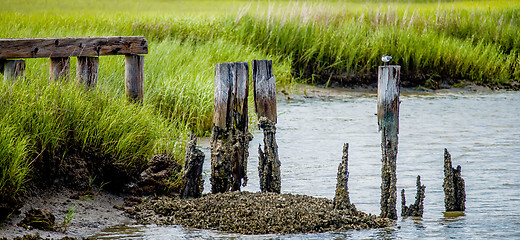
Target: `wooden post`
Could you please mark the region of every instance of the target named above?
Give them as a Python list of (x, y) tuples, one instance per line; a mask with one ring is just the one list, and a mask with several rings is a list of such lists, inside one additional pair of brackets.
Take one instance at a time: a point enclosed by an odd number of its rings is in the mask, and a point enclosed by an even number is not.
[(202, 171), (205, 155), (201, 150), (197, 148), (196, 144), (197, 139), (196, 135), (192, 135), (190, 140), (187, 145), (186, 155), (186, 159), (184, 167), (184, 173), (183, 177), (184, 181), (184, 188), (182, 197), (186, 199), (187, 198), (197, 198), (201, 196), (203, 191), (203, 186)]
[(424, 204), (425, 194), (425, 186), (421, 184), (420, 176), (418, 174), (417, 178), (416, 185), (417, 190), (415, 199), (415, 203), (410, 205), (409, 208), (406, 204), (405, 190), (403, 188), (401, 193), (402, 201), (402, 209), (401, 216), (403, 216), (422, 217), (423, 215)]
[[(25, 61), (23, 60), (5, 60), (3, 63), (3, 68), (4, 80), (14, 80), (20, 77), (23, 77), (25, 69)], [(0, 64), (2, 64), (1, 61)]]
[(70, 71), (70, 57), (51, 57), (50, 60), (49, 76), (51, 81), (56, 81), (64, 79), (64, 80), (68, 80)]
[(84, 84), (87, 88), (94, 88), (97, 83), (98, 77), (99, 62), (99, 58), (97, 57), (77, 57), (77, 72), (76, 77), (78, 81), (80, 84)]
[(348, 168), (348, 150), (349, 144), (345, 143), (343, 147), (343, 152), (342, 161), (338, 168), (337, 178), (337, 182), (334, 200), (334, 209), (351, 209), (353, 205), (352, 206), (349, 199), (348, 184), (348, 179), (349, 175)]
[(140, 55), (125, 55), (125, 86), (127, 98), (131, 101), (142, 101), (144, 92), (144, 56)]
[(231, 150), (230, 152), (232, 135), (230, 130), (232, 127), (232, 117), (233, 97), (232, 99), (233, 84), (235, 76), (235, 63), (218, 63), (215, 68), (215, 85), (214, 100), (213, 121), (213, 125), (211, 137), (211, 177), (212, 193), (220, 193), (229, 191), (233, 183), (231, 155)]
[(264, 150), (261, 149), (261, 145), (259, 145), (259, 169), (260, 187), (262, 192), (271, 192), (280, 193), (281, 189), (281, 184), (280, 163), (278, 155), (278, 148), (275, 137), (276, 129), (275, 125), (277, 121), (276, 106), (276, 93), (275, 78), (273, 73), (271, 60), (252, 60), (252, 68), (254, 88), (255, 109), (259, 119), (259, 127), (263, 129), (264, 135)]
[(446, 211), (465, 211), (465, 203), (466, 199), (465, 188), (465, 183), (461, 176), (461, 167), (459, 164), (455, 170), (452, 166), (451, 156), (447, 149), (444, 149), (444, 174), (445, 176), (443, 186), (445, 194), (445, 207)]
[(235, 62), (236, 72), (233, 85), (233, 127), (233, 157), (232, 162), (233, 182), (232, 191), (240, 190), (240, 186), (247, 186), (247, 163), (249, 143), (252, 139), (252, 135), (248, 132), (248, 105), (249, 81), (249, 66), (247, 62)]
[(382, 151), (382, 163), (381, 208), (381, 217), (393, 219), (397, 219), (396, 200), (397, 196), (396, 189), (396, 160), (398, 149), (399, 110), (400, 78), (400, 66), (394, 65), (379, 66), (378, 77), (377, 112), (379, 130), (382, 134), (382, 141), (381, 145)]

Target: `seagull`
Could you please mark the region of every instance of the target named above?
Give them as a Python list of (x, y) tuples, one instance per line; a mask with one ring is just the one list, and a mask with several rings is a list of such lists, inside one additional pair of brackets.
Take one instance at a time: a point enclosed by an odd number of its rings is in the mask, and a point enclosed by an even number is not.
[(391, 56), (383, 55), (381, 59), (381, 61), (383, 61), (386, 66), (386, 62), (387, 63), (393, 58)]

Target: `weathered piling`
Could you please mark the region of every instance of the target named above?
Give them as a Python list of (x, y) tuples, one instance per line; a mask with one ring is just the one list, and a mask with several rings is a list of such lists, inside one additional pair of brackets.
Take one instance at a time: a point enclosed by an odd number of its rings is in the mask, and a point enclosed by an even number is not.
[(2, 65), (2, 71), (4, 76), (4, 80), (14, 80), (18, 78), (23, 77), (25, 69), (25, 60), (7, 60), (0, 62), (0, 65)]
[(443, 185), (445, 196), (445, 207), (446, 211), (465, 211), (465, 203), (466, 199), (465, 188), (465, 183), (461, 175), (461, 167), (459, 164), (455, 170), (452, 166), (451, 156), (447, 149), (444, 149), (444, 174), (445, 176)]
[(249, 147), (249, 143), (252, 139), (252, 134), (249, 133), (248, 128), (248, 102), (247, 102), (249, 91), (249, 67), (247, 62), (235, 62), (236, 76), (234, 79), (232, 96), (233, 94), (233, 129), (233, 145), (232, 168), (233, 182), (232, 191), (240, 190), (240, 186), (247, 186), (247, 159), (249, 155), (248, 151)]
[(211, 138), (211, 177), (212, 193), (220, 193), (228, 191), (233, 186), (232, 165), (231, 155), (232, 141), (232, 133), (230, 130), (232, 127), (232, 106), (233, 108), (232, 88), (235, 76), (235, 63), (217, 63), (215, 69), (215, 85), (214, 100), (213, 123)]
[(129, 100), (134, 101), (142, 101), (144, 93), (144, 56), (140, 55), (125, 55), (125, 86), (126, 94)]
[(263, 129), (264, 137), (264, 151), (259, 144), (259, 168), (260, 187), (262, 192), (271, 192), (280, 193), (281, 189), (281, 184), (280, 163), (278, 155), (278, 148), (275, 137), (276, 129), (275, 125), (277, 121), (276, 104), (276, 93), (275, 78), (273, 73), (271, 60), (252, 60), (252, 69), (254, 88), (255, 110), (258, 116), (258, 126)]
[(397, 196), (396, 189), (396, 160), (398, 149), (399, 114), (400, 74), (400, 66), (394, 65), (379, 66), (378, 77), (377, 112), (379, 130), (382, 134), (382, 141), (381, 145), (382, 151), (382, 164), (381, 175), (382, 179), (381, 190), (381, 217), (393, 219), (397, 219), (396, 200)]
[(339, 164), (337, 176), (337, 182), (334, 200), (334, 209), (350, 209), (354, 206), (350, 202), (349, 196), (348, 185), (348, 179), (349, 175), (348, 168), (348, 150), (349, 144), (345, 143), (343, 147), (343, 151), (342, 162)]
[(97, 83), (98, 78), (99, 62), (99, 58), (97, 57), (77, 57), (77, 64), (76, 75), (77, 81), (81, 84), (85, 85), (88, 88), (94, 88)]
[(196, 135), (192, 135), (190, 140), (187, 145), (186, 154), (186, 159), (184, 167), (184, 173), (183, 177), (184, 183), (184, 188), (182, 196), (184, 198), (197, 198), (201, 196), (203, 191), (203, 185), (202, 172), (205, 155), (201, 150), (197, 148), (197, 139)]
[(402, 209), (401, 216), (423, 217), (423, 215), (425, 194), (425, 186), (421, 184), (420, 177), (418, 174), (417, 179), (416, 186), (417, 190), (415, 199), (415, 203), (410, 205), (411, 206), (406, 206), (405, 191), (403, 188), (401, 194), (402, 200)]
[(51, 81), (66, 80), (70, 79), (69, 78), (70, 72), (70, 57), (51, 57), (50, 59), (49, 72), (49, 77)]

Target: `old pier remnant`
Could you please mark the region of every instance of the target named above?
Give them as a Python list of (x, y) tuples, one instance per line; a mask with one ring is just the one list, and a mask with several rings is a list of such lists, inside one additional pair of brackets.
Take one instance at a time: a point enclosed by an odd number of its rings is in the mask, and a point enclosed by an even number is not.
[(397, 219), (396, 200), (397, 196), (396, 189), (396, 160), (398, 148), (399, 115), (400, 73), (400, 66), (396, 65), (389, 65), (387, 66), (379, 66), (378, 73), (377, 111), (379, 130), (382, 134), (382, 141), (381, 145), (382, 151), (382, 164), (381, 175), (382, 179), (381, 190), (381, 217), (393, 219)]
[(415, 199), (415, 203), (410, 205), (411, 206), (406, 206), (405, 191), (403, 188), (401, 194), (402, 200), (402, 209), (401, 216), (403, 216), (422, 217), (423, 215), (424, 204), (425, 192), (425, 186), (421, 184), (420, 176), (418, 174), (416, 184), (417, 190)]
[(203, 164), (205, 156), (201, 150), (197, 148), (197, 139), (196, 135), (192, 135), (190, 140), (187, 145), (186, 154), (186, 158), (184, 168), (184, 174), (183, 178), (184, 184), (184, 189), (182, 195), (183, 198), (197, 198), (201, 196), (203, 191), (203, 183), (202, 174)]
[(343, 147), (343, 151), (342, 162), (339, 164), (337, 176), (337, 182), (334, 200), (334, 209), (352, 209), (354, 206), (350, 202), (348, 188), (348, 179), (349, 175), (348, 168), (348, 150), (349, 144), (345, 143)]
[(275, 76), (273, 75), (272, 60), (252, 60), (252, 69), (254, 89), (255, 110), (258, 116), (258, 126), (263, 129), (264, 137), (264, 149), (259, 145), (259, 168), (260, 187), (262, 192), (271, 192), (280, 193), (281, 189), (281, 182), (280, 163), (278, 153), (278, 147), (275, 140), (277, 118), (276, 103), (276, 93)]
[(0, 70), (3, 71), (4, 76), (4, 80), (15, 80), (18, 78), (23, 77), (25, 69), (26, 63), (25, 65), (25, 60), (7, 60), (5, 61), (0, 61)]
[(465, 211), (465, 203), (466, 199), (465, 188), (465, 183), (461, 175), (461, 167), (459, 164), (455, 170), (452, 166), (451, 156), (447, 149), (444, 149), (444, 173), (445, 177), (443, 186), (445, 195), (445, 207), (446, 211)]
[(249, 70), (247, 62), (237, 62), (235, 63), (220, 63), (216, 65), (215, 74), (215, 88), (214, 101), (213, 128), (211, 138), (211, 173), (212, 193), (220, 193), (232, 190), (240, 190), (240, 186), (247, 184), (247, 177), (246, 172), (249, 141), (253, 138), (248, 131), (248, 109), (247, 104), (249, 77)]

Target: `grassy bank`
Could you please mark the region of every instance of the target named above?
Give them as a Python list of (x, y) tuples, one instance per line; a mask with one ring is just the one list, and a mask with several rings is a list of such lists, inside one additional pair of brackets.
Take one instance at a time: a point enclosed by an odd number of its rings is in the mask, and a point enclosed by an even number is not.
[[(124, 95), (124, 58), (117, 56), (101, 57), (98, 86), (95, 91), (85, 91), (72, 83), (48, 84), (48, 59), (27, 59), (26, 78), (18, 82), (3, 82), (0, 87), (0, 127), (5, 130), (0, 133), (0, 203), (14, 199), (39, 169), (34, 169), (35, 159), (56, 156), (63, 158), (73, 150), (86, 149), (101, 153), (123, 166), (144, 166), (153, 153), (170, 153), (180, 162), (184, 153), (184, 138), (192, 132), (206, 136), (211, 128), (214, 66), (218, 62), (247, 61), (254, 59), (273, 59), (279, 88), (289, 88), (294, 81), (346, 86), (373, 85), (382, 53), (394, 56), (393, 64), (402, 65), (402, 85), (437, 88), (447, 84), (474, 83), (493, 87), (518, 89), (520, 78), (520, 1), (434, 1), (351, 2), (337, 1), (149, 1), (145, 3), (140, 1), (16, 1), (6, 0), (0, 11), (0, 38), (144, 35), (148, 39), (149, 53), (145, 58), (145, 95), (143, 105), (127, 104)], [(72, 80), (74, 76), (75, 59), (71, 60)]]

